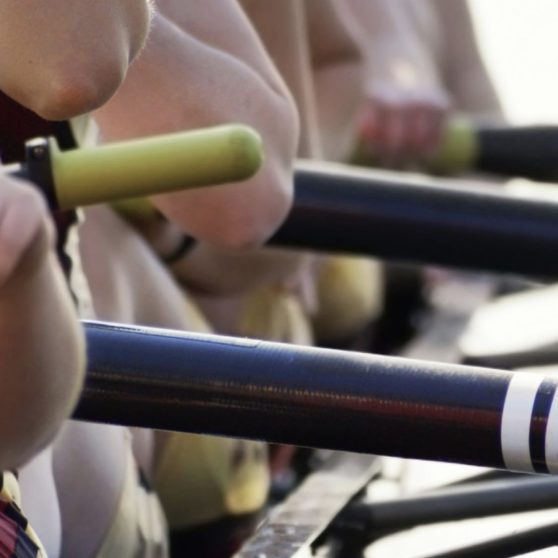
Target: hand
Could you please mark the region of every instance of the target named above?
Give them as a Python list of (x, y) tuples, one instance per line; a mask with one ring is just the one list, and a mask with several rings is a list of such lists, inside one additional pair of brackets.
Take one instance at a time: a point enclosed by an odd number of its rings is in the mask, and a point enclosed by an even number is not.
[(374, 91), (368, 92), (358, 120), (357, 131), (361, 149), (365, 155), (373, 158), (379, 165), (392, 168), (402, 168), (419, 163), (436, 151), (440, 143), (449, 106), (448, 98), (440, 91), (416, 91), (386, 87), (375, 87)]
[(48, 251), (54, 244), (54, 229), (49, 218), (46, 204), (40, 193), (29, 184), (4, 175), (0, 175), (0, 288), (10, 281), (20, 270), (29, 273), (36, 269), (44, 259)]

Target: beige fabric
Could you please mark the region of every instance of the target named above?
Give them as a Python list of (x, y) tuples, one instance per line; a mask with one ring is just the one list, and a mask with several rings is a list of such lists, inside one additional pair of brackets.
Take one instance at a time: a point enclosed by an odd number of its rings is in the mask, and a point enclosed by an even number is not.
[(187, 293), (185, 293), (184, 302), (185, 311), (189, 325), (188, 329), (197, 333), (210, 333), (214, 332), (200, 309)]
[(379, 262), (363, 258), (335, 256), (327, 258), (322, 265), (318, 278), (318, 294), (319, 300), (318, 309), (312, 320), (315, 334), (318, 339), (324, 341), (343, 340), (357, 333), (372, 321), (378, 317), (382, 310), (384, 289), (381, 266)]
[(89, 114), (80, 116), (70, 119), (70, 124), (75, 140), (80, 147), (89, 147), (97, 144), (98, 141), (99, 131), (98, 127), (91, 116)]
[(299, 298), (287, 290), (275, 287), (261, 288), (246, 297), (238, 322), (238, 335), (242, 336), (301, 345), (311, 345), (313, 341), (313, 336), (310, 324)]
[(230, 439), (183, 434), (181, 435), (171, 434), (167, 439), (155, 475), (155, 487), (161, 499), (171, 529), (187, 528), (216, 520), (226, 516), (250, 513), (260, 509), (266, 501), (269, 482), (266, 448), (264, 444)]
[[(64, 250), (72, 262), (72, 266), (69, 279), (70, 288), (75, 297), (79, 316), (82, 319), (94, 319), (95, 315), (92, 298), (87, 279), (83, 270), (79, 247), (79, 226), (73, 226), (68, 232), (66, 244)], [(84, 217), (82, 212), (78, 210), (78, 221), (83, 222)]]
[(147, 491), (140, 483), (139, 475), (136, 463), (131, 452), (129, 451), (126, 468), (126, 475), (119, 506), (110, 530), (96, 558), (166, 558), (169, 554), (167, 539), (167, 526), (161, 506), (155, 493)]

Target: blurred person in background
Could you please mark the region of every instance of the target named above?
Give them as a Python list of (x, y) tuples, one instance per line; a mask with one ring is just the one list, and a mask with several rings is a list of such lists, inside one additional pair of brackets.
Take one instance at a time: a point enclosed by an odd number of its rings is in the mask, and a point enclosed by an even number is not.
[(383, 167), (404, 168), (421, 163), (438, 148), (447, 122), (456, 113), (481, 122), (504, 120), (501, 104), (480, 53), (467, 0), (426, 0), (418, 2), (411, 0), (344, 0), (351, 27), (366, 58), (365, 95), (358, 123), (358, 131), (362, 148), (375, 157)]

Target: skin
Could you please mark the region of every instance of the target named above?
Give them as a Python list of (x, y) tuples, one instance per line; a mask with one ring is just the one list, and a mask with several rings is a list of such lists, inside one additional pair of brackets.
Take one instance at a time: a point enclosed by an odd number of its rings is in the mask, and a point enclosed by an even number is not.
[[(0, 433), (0, 470), (19, 468), (23, 508), (45, 543), (50, 556), (59, 556), (62, 529), (53, 473), (53, 452), (50, 447), (39, 453), (60, 432), (76, 403), (83, 382), (85, 359), (83, 332), (53, 247), (54, 234), (43, 199), (29, 186), (0, 175), (0, 334), (4, 357), (0, 366), (0, 374), (5, 375)], [(96, 108), (110, 97), (122, 81), (128, 66), (142, 47), (147, 32), (151, 8), (149, 2), (138, 0), (122, 0), (91, 2), (77, 0), (69, 11), (67, 2), (55, 0), (47, 5), (35, 0), (26, 0), (23, 5), (19, 2), (0, 2), (1, 67), (0, 90), (45, 119), (66, 119)]]
[[(353, 124), (361, 88), (360, 78), (361, 60), (357, 49), (341, 19), (335, 3), (329, 0), (321, 2), (288, 0), (271, 4), (260, 0), (242, 0), (242, 6), (258, 31), (275, 64), (291, 90), (299, 108), (301, 124), (301, 140), (299, 146), (299, 157), (344, 160), (352, 150)], [(242, 253), (226, 251), (201, 242), (186, 259), (173, 265), (173, 271), (195, 294), (242, 297), (255, 289), (271, 285), (303, 294), (306, 306), (311, 307), (314, 300), (311, 274), (314, 266), (313, 262), (304, 254), (279, 250), (270, 250)], [(209, 312), (212, 323), (230, 333), (235, 333), (224, 322), (230, 322), (231, 310), (222, 310), (204, 300), (204, 308)], [(237, 299), (222, 300), (223, 305), (238, 308), (243, 304)], [(345, 88), (331, 87), (343, 81)], [(331, 39), (327, 42), (321, 38), (322, 34)]]
[(291, 90), (299, 108), (301, 123), (301, 139), (298, 156), (305, 158), (322, 158), (339, 161), (347, 160), (352, 148), (352, 130), (356, 114), (354, 108), (361, 96), (362, 58), (338, 3), (330, 0), (307, 0), (303, 2), (289, 0), (271, 5), (260, 0), (242, 0), (242, 5), (257, 29), (280, 72)]
[(17, 101), (46, 119), (64, 119), (88, 112), (105, 102), (114, 92), (123, 80), (128, 66), (140, 50), (147, 34), (150, 10), (149, 3), (144, 0), (76, 0), (69, 9), (65, 0), (51, 0), (45, 10), (45, 4), (39, 0), (26, 0), (22, 3), (11, 0), (5, 0), (0, 3), (0, 89)]
[[(448, 89), (451, 93), (455, 107), (459, 110), (472, 116), (477, 119), (487, 119), (492, 121), (505, 120), (501, 103), (483, 59), (477, 42), (470, 9), (466, 0), (455, 0), (451, 2), (446, 2), (442, 0), (430, 0), (439, 19), (444, 47), (444, 51), (440, 56), (441, 73)], [(459, 25), (454, 24), (459, 21)]]
[(466, 0), (429, 0), (419, 3), (408, 0), (345, 0), (346, 14), (357, 39), (366, 57), (365, 101), (362, 106), (358, 127), (362, 149), (383, 165), (398, 168), (419, 163), (438, 148), (447, 118), (451, 111), (461, 112), (478, 119), (502, 120), (502, 110), (492, 82), (480, 54), (468, 5)]
[[(104, 138), (113, 140), (223, 123), (234, 120), (253, 125), (260, 131), (268, 148), (265, 168), (258, 177), (239, 186), (157, 198), (156, 203), (185, 230), (205, 238), (207, 242), (232, 247), (245, 247), (262, 242), (278, 225), (289, 207), (292, 193), (291, 168), (298, 130), (296, 111), (289, 95), (240, 9), (229, 0), (208, 2), (162, 2), (152, 24), (152, 37), (141, 56), (131, 69), (123, 86), (107, 106), (96, 114)], [(57, 442), (54, 452), (54, 468), (62, 517), (63, 537), (62, 557), (94, 556), (110, 528), (120, 497), (126, 459), (131, 450), (149, 475), (154, 454), (153, 435), (148, 431), (133, 431), (133, 447), (128, 429), (72, 422), (67, 424)], [(192, 327), (181, 291), (140, 236), (108, 209), (86, 210), (86, 221), (81, 231), (83, 264), (90, 283), (97, 316), (102, 319), (188, 329)], [(178, 7), (187, 11), (189, 19), (170, 21), (166, 16)], [(90, 480), (86, 483), (80, 482), (84, 475)], [(236, 52), (227, 52), (236, 44)]]
[(299, 112), (300, 124), (300, 138), (297, 155), (306, 158), (321, 157), (321, 148), (318, 129), (318, 116), (315, 104), (315, 94), (312, 74), (308, 70), (312, 64), (312, 56), (307, 37), (307, 19), (305, 3), (297, 0), (285, 0), (281, 2), (263, 2), (259, 0), (241, 0), (242, 6), (257, 30), (276, 66), (289, 88), (296, 102)]
[[(49, 443), (75, 405), (84, 375), (84, 344), (82, 332), (53, 248), (53, 230), (43, 200), (31, 186), (0, 175), (0, 342), (3, 357), (0, 366), (0, 373), (3, 377), (3, 403), (0, 407), (0, 438), (2, 450), (0, 454), (0, 470), (11, 469), (22, 465)], [(34, 412), (28, 412), (31, 405)]]
[(250, 248), (261, 244), (272, 234), (287, 214), (292, 200), (292, 167), (298, 134), (298, 120), (292, 99), (237, 3), (220, 0), (209, 0), (204, 3), (162, 0), (157, 4), (158, 12), (154, 18), (149, 42), (142, 56), (132, 68), (124, 85), (111, 101), (95, 114), (104, 140), (110, 141), (209, 126), (234, 121), (251, 125), (258, 130), (263, 139), (266, 155), (264, 166), (254, 178), (242, 183), (215, 189), (194, 191), (156, 197), (154, 201), (157, 207), (184, 231), (214, 246), (238, 249)]
[[(430, 49), (430, 45), (417, 31), (417, 15), (432, 19), (434, 15), (429, 4), (414, 5), (408, 0), (345, 0), (346, 14), (352, 28), (366, 58), (365, 98), (361, 108), (358, 130), (364, 150), (375, 156), (382, 165), (397, 167), (416, 162), (436, 149), (441, 139), (442, 131), (449, 106), (449, 97)], [(431, 20), (428, 32), (432, 35), (429, 39), (430, 43), (435, 40), (436, 25)]]

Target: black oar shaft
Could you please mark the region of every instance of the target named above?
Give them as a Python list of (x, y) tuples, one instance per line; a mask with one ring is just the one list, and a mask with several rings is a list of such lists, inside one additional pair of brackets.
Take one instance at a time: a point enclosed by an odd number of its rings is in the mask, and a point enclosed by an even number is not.
[(328, 165), (312, 166), (300, 164), (296, 174), (296, 195), (294, 208), (287, 220), (271, 241), (272, 244), (318, 250), (369, 255), (387, 259), (474, 269), (542, 276), (558, 276), (558, 204), (521, 200), (502, 194), (425, 185), (416, 181), (392, 178), (369, 171), (354, 171), (345, 166)]
[(528, 478), (474, 484), (439, 490), (425, 494), (399, 498), (395, 500), (370, 503), (355, 503), (348, 507), (339, 519), (339, 525), (352, 524), (373, 534), (393, 532), (421, 525), (443, 522), (477, 518), (554, 508), (558, 508), (558, 479), (551, 477), (526, 477)]
[[(443, 131), (441, 141), (436, 151), (421, 163), (434, 174), (448, 175), (457, 174), (467, 171), (474, 171), (508, 177), (522, 177), (530, 179), (554, 182), (558, 181), (558, 126), (512, 126), (478, 125), (458, 117), (450, 120)], [(380, 166), (378, 159), (366, 149), (358, 146), (352, 158), (354, 164), (372, 168)]]
[(476, 132), (477, 140), (477, 158), (473, 165), (477, 170), (507, 176), (515, 176), (546, 181), (558, 181), (558, 126), (527, 126), (525, 127), (499, 127), (481, 128)]
[(546, 548), (549, 552), (548, 556), (555, 555), (556, 549), (552, 547), (558, 546), (558, 522), (543, 526), (512, 533), (506, 536), (495, 537), (484, 542), (469, 545), (445, 552), (420, 556), (420, 558), (517, 558)]
[(458, 462), (531, 471), (556, 470), (555, 436), (546, 436), (557, 381), (532, 380), (521, 374), (469, 367), (445, 365), (356, 353), (309, 348), (215, 336), (113, 326), (105, 324), (88, 324), (86, 328), (89, 349), (89, 371), (86, 389), (76, 415), (82, 419), (128, 425), (265, 440), (275, 442), (369, 453)]

